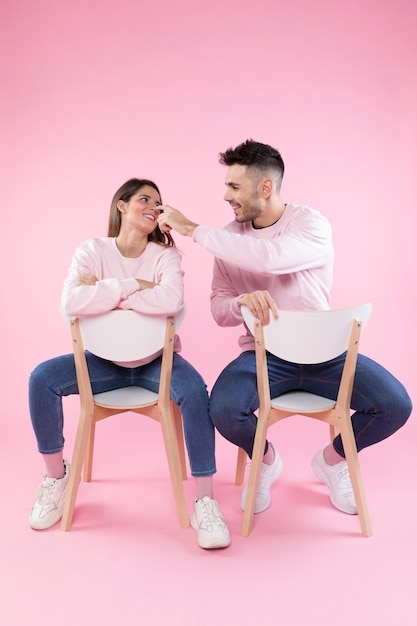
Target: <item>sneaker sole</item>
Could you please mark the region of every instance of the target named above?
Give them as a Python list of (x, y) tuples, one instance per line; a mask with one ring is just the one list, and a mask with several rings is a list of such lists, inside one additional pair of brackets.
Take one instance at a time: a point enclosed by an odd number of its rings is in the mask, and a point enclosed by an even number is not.
[(53, 527), (60, 522), (62, 518), (62, 513), (60, 517), (60, 518), (55, 521), (51, 522), (46, 525), (38, 524), (30, 522), (29, 523), (30, 528), (37, 531), (46, 530)]

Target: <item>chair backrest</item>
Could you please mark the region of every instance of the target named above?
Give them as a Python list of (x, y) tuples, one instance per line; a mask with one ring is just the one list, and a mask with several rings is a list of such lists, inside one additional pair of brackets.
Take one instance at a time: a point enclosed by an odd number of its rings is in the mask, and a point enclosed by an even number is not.
[[(154, 354), (163, 349), (165, 337), (167, 316), (154, 316), (144, 315), (131, 310), (117, 309), (104, 314), (78, 318), (78, 321), (84, 348), (97, 356), (111, 361), (126, 362), (139, 360)], [(185, 316), (185, 306), (175, 317), (175, 332), (179, 328)]]
[[(271, 316), (270, 323), (263, 327), (265, 346), (266, 350), (279, 357), (290, 362), (307, 364), (320, 363), (335, 358), (347, 350), (354, 320), (359, 320), (363, 329), (371, 314), (372, 305), (370, 303), (341, 310), (315, 311), (295, 311), (279, 310), (278, 319)], [(247, 307), (242, 307), (242, 314), (249, 331), (254, 334), (254, 325), (256, 320)]]

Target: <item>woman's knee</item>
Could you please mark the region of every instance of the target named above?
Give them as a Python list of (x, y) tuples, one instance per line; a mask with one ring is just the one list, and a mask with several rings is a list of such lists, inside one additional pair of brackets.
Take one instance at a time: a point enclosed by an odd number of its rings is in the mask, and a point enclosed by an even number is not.
[(69, 354), (56, 357), (43, 362), (37, 365), (31, 373), (29, 379), (29, 387), (30, 393), (41, 393), (50, 390), (59, 395), (61, 395), (63, 389), (76, 385), (76, 380), (75, 367), (73, 355)]
[(197, 410), (204, 406), (207, 411), (208, 399), (208, 393), (206, 384), (200, 373), (189, 363), (182, 358), (181, 360), (177, 359), (174, 363), (171, 382), (171, 397), (177, 404), (182, 405), (189, 403), (195, 406)]
[(38, 389), (42, 389), (46, 385), (49, 378), (48, 374), (50, 361), (46, 361), (37, 365), (31, 373), (29, 379), (29, 387), (31, 390)]

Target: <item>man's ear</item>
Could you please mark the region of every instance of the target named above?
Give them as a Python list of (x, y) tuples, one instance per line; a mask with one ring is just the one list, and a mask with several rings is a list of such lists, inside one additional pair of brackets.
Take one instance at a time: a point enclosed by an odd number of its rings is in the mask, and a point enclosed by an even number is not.
[(260, 194), (263, 199), (268, 199), (272, 193), (274, 188), (274, 184), (271, 178), (264, 178), (260, 183)]

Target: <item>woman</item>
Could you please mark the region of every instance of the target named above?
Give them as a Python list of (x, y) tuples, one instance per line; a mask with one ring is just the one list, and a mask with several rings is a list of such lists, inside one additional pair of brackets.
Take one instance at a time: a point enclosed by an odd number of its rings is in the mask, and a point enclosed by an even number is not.
[[(109, 220), (108, 237), (87, 240), (75, 252), (62, 295), (62, 307), (69, 316), (78, 316), (104, 313), (116, 308), (135, 310), (143, 314), (176, 315), (183, 306), (183, 274), (180, 256), (169, 233), (162, 233), (158, 226), (157, 219), (160, 213), (161, 199), (158, 187), (150, 180), (130, 179), (116, 193), (112, 201)], [(29, 386), (29, 401), (31, 417), (40, 452), (45, 462), (46, 474), (39, 488), (30, 516), (30, 526), (38, 530), (51, 527), (61, 520), (70, 465), (63, 457), (64, 446), (62, 397), (78, 393), (73, 355), (63, 355), (40, 364), (31, 375)], [(202, 377), (178, 352), (180, 348), (179, 340), (176, 336), (170, 397), (179, 405), (183, 418), (185, 436), (192, 474), (195, 480), (196, 494), (191, 520), (192, 526), (196, 530), (199, 545), (204, 548), (220, 548), (229, 546), (230, 535), (217, 503), (213, 498), (212, 477), (216, 470), (214, 452), (214, 428), (208, 414), (208, 394)], [(148, 363), (135, 363), (130, 367), (123, 367), (87, 353), (87, 360), (94, 394), (130, 385), (139, 385), (157, 392), (161, 363), (161, 356)]]

